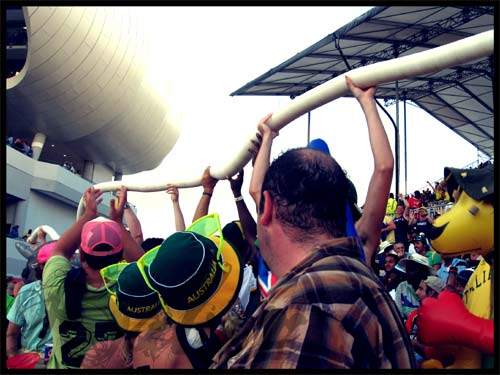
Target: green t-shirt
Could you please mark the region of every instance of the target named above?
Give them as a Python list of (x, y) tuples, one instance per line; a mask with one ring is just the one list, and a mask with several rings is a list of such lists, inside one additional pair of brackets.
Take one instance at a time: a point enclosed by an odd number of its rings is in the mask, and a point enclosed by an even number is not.
[(426, 252), (426, 256), (429, 261), (429, 265), (432, 267), (437, 264), (441, 264), (442, 262), (442, 260), (440, 256), (436, 251), (432, 250)]
[(53, 256), (47, 262), (43, 271), (43, 288), (53, 339), (52, 353), (47, 368), (51, 369), (68, 368), (78, 368), (87, 350), (98, 341), (113, 340), (123, 335), (123, 331), (117, 325), (109, 309), (109, 295), (105, 288), (95, 288), (87, 284), (87, 290), (83, 295), (81, 311), (81, 317), (76, 320), (69, 320), (66, 315), (64, 282), (67, 273), (72, 267), (68, 259), (62, 256)]
[(11, 307), (14, 302), (14, 297), (7, 293), (6, 294), (6, 313), (8, 314), (9, 311)]

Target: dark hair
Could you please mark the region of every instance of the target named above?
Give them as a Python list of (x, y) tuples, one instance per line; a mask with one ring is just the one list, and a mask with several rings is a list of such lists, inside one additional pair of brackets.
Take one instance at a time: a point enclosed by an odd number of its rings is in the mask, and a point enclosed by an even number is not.
[(388, 253), (390, 254), (386, 254), (385, 257), (385, 258), (389, 257), (393, 257), (395, 261), (396, 265), (399, 261), (400, 259), (396, 254)]
[(277, 219), (287, 228), (294, 230), (301, 230), (301, 239), (308, 239), (320, 233), (327, 233), (337, 237), (345, 236), (345, 228), (346, 224), (345, 211), (347, 199), (348, 183), (346, 175), (338, 163), (329, 155), (314, 149), (306, 148), (296, 148), (283, 153), (272, 163), (267, 172), (263, 183), (259, 211), (262, 212), (264, 205), (263, 191), (268, 191), (274, 202)]
[(162, 244), (164, 240), (163, 238), (159, 238), (152, 237), (148, 238), (142, 242), (141, 246), (144, 251), (146, 251), (150, 250), (155, 247)]
[[(83, 251), (79, 251), (83, 260), (87, 262), (90, 268), (97, 270), (101, 269), (112, 264), (118, 263), (122, 259), (123, 253), (123, 249), (121, 251), (115, 254), (110, 255), (106, 256), (97, 256), (88, 254)], [(102, 244), (104, 246), (108, 246), (110, 245)]]

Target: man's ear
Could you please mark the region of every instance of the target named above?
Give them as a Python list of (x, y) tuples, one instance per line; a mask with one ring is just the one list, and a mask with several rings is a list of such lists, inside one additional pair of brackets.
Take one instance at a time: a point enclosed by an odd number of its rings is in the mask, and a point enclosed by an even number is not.
[(273, 211), (274, 203), (271, 196), (267, 190), (263, 192), (263, 196), (264, 200), (263, 211), (262, 209), (260, 220), (263, 225), (269, 225), (272, 220), (273, 216)]

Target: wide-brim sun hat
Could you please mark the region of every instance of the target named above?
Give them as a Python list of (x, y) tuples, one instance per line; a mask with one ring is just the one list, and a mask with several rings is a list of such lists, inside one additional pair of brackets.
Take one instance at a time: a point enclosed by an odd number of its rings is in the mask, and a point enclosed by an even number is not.
[(161, 305), (159, 297), (157, 293), (149, 288), (143, 278), (136, 263), (127, 263), (123, 262), (106, 267), (101, 270), (101, 274), (107, 286), (110, 280), (116, 280), (114, 287), (106, 287), (111, 294), (109, 302), (109, 307), (112, 314), (119, 326), (123, 329), (130, 332), (139, 332), (156, 329), (166, 324), (166, 317)]
[(383, 241), (381, 244), (380, 242), (378, 254), (385, 252), (389, 253), (389, 251), (393, 249), (394, 245), (392, 242), (387, 241)]
[(422, 266), (426, 267), (431, 275), (436, 275), (436, 271), (437, 272), (434, 268), (429, 265), (429, 261), (426, 257), (421, 255), (417, 253), (412, 253), (414, 254), (410, 254), (407, 258), (402, 258), (396, 266), (398, 269), (406, 273), (406, 266), (409, 261), (411, 261)]
[[(156, 290), (160, 294), (165, 313), (176, 323), (186, 326), (196, 326), (206, 324), (221, 316), (230, 309), (236, 300), (242, 281), (242, 269), (240, 259), (238, 254), (229, 243), (216, 236), (208, 237), (189, 231), (175, 233), (166, 239), (158, 250), (154, 249), (156, 253), (150, 263), (139, 260), (139, 265), (143, 267), (143, 274), (152, 289)], [(220, 244), (220, 256), (218, 250)]]

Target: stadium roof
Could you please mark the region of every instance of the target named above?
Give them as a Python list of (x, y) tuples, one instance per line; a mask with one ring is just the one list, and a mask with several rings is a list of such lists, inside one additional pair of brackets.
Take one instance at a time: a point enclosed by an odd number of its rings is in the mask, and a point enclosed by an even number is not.
[[(296, 55), (235, 91), (230, 95), (279, 95), (294, 98), (323, 83), (350, 70), (366, 65), (423, 51), (459, 40), (494, 28), (495, 6), (466, 7), (454, 6), (384, 6), (374, 8)], [(494, 129), (493, 92), (494, 60), (492, 56), (472, 63), (458, 66), (435, 73), (398, 81), (399, 98), (412, 101), (491, 158), (494, 158)], [(394, 83), (378, 85), (377, 97), (391, 102), (396, 99), (396, 87)]]

